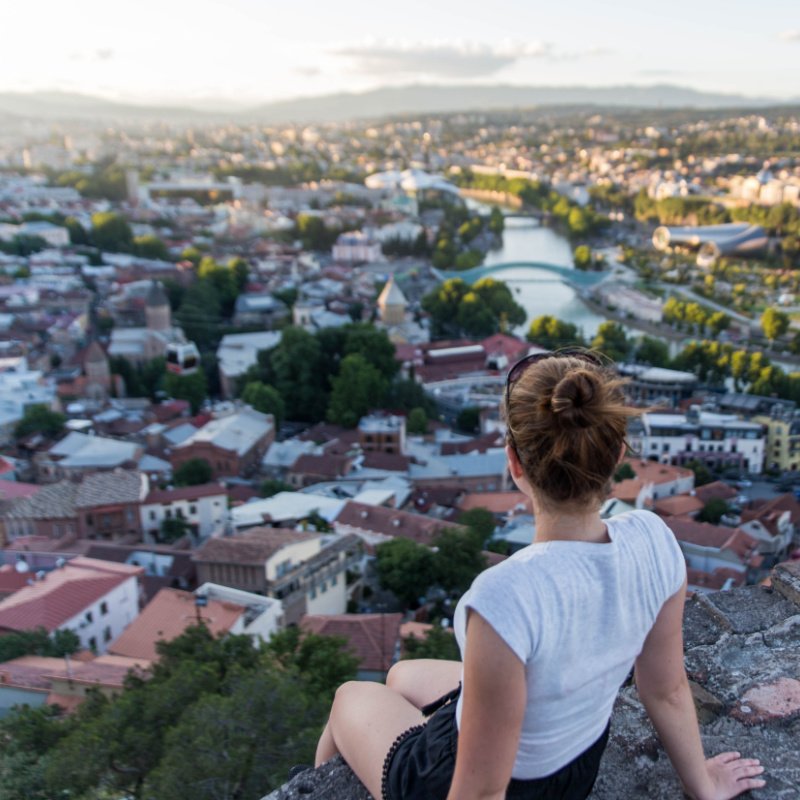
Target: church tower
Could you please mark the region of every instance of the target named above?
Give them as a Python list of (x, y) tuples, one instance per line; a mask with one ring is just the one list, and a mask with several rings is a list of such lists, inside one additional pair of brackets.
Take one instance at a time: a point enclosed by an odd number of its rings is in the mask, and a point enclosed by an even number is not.
[(172, 326), (171, 319), (171, 311), (168, 298), (160, 282), (153, 281), (146, 296), (145, 309), (146, 326), (149, 330), (163, 332), (170, 330)]
[(382, 291), (377, 301), (380, 317), (382, 322), (387, 325), (400, 325), (404, 323), (408, 304), (406, 299), (402, 292), (394, 281), (394, 276), (390, 276), (389, 280)]

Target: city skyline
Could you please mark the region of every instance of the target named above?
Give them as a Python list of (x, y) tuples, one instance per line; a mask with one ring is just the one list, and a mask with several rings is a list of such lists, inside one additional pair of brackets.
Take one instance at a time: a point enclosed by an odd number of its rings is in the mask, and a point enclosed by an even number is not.
[(44, 0), (13, 8), (9, 28), (30, 33), (7, 42), (0, 79), (0, 92), (62, 91), (83, 93), (126, 102), (213, 103), (219, 108), (339, 92), (359, 92), (379, 87), (424, 84), (567, 86), (653, 85), (667, 83), (701, 90), (788, 100), (797, 99), (796, 61), (800, 51), (800, 13), (786, 0), (769, 0), (757, 16), (740, 0), (727, 4), (725, 14), (682, 0), (673, 3), (668, 10), (644, 9), (629, 0), (616, 4), (613, 15), (600, 13), (585, 0), (578, 0), (567, 9), (529, 7), (518, 0), (500, 0), (490, 9), (471, 0), (428, 7), (419, 0), (408, 0), (401, 15), (388, 19), (385, 9), (356, 0), (302, 11), (245, 0), (174, 1), (167, 5), (145, 0), (112, 18), (98, 0), (83, 0), (78, 9)]

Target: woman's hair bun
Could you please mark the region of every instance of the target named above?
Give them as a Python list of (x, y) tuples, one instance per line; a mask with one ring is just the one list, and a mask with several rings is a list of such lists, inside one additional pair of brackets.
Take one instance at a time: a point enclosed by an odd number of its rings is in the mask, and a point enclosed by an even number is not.
[(570, 371), (554, 386), (551, 402), (552, 412), (564, 423), (581, 427), (587, 427), (593, 424), (591, 409), (599, 398), (599, 389), (598, 376), (594, 371), (579, 368)]

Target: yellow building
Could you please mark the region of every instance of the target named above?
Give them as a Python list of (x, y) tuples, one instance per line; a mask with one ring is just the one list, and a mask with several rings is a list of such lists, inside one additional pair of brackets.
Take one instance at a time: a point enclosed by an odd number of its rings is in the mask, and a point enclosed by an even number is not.
[(785, 419), (778, 419), (765, 415), (753, 417), (752, 421), (764, 424), (767, 431), (767, 440), (765, 450), (765, 469), (779, 469), (785, 471), (792, 471), (800, 469), (800, 419), (791, 418)]

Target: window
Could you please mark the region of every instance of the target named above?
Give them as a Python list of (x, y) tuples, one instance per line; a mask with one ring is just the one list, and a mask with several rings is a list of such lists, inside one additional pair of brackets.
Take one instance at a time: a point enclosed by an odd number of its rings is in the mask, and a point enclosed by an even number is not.
[(314, 599), (315, 599), (317, 595), (316, 588), (312, 588), (309, 593), (309, 598), (313, 600)]
[(108, 642), (110, 641), (112, 637), (112, 633), (111, 628), (110, 626), (106, 626), (104, 630), (104, 642)]
[(95, 637), (91, 637), (88, 642), (89, 646), (90, 649), (95, 652), (97, 651), (97, 642)]
[(338, 577), (339, 576), (334, 575), (331, 579), (331, 586), (333, 586), (337, 585)]
[(88, 623), (92, 623), (93, 621), (93, 615), (91, 611), (87, 612), (86, 611), (85, 618), (86, 622)]
[(323, 581), (320, 587), (320, 589), (321, 593), (325, 593), (327, 590), (327, 582), (325, 581)]
[(94, 524), (93, 517), (91, 514), (87, 514), (86, 519), (88, 525), (91, 526)]
[(189, 509), (189, 513), (194, 516), (197, 512), (196, 506), (194, 505), (190, 505)]
[(149, 517), (151, 521), (155, 520), (156, 518), (156, 512), (153, 510), (152, 509), (149, 513)]
[(101, 615), (104, 615), (108, 614), (108, 605), (106, 601), (102, 601), (100, 605), (100, 611)]

